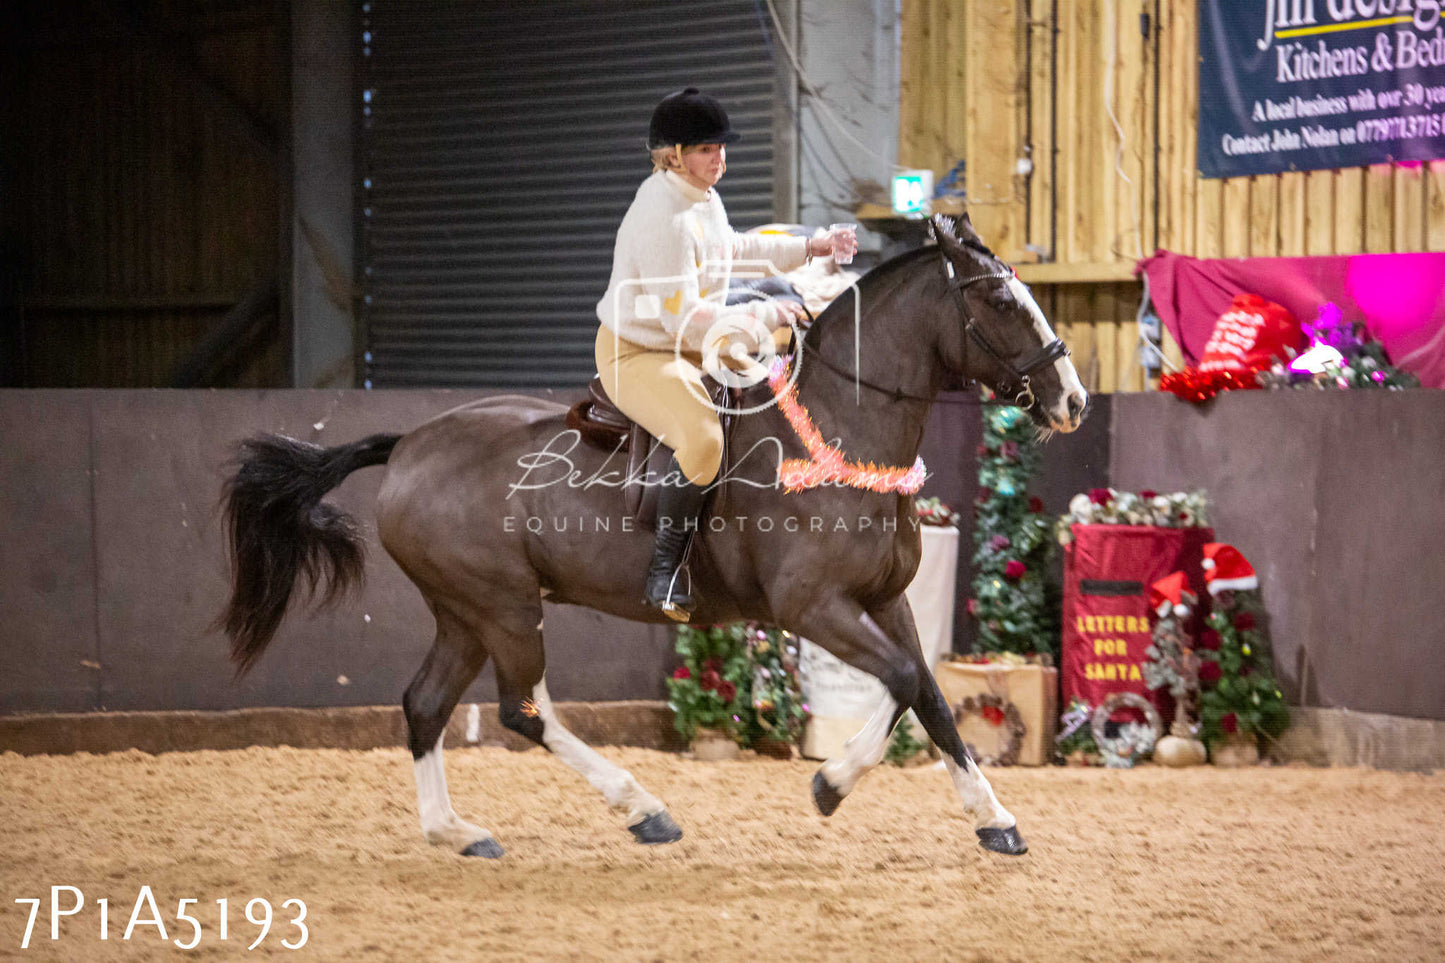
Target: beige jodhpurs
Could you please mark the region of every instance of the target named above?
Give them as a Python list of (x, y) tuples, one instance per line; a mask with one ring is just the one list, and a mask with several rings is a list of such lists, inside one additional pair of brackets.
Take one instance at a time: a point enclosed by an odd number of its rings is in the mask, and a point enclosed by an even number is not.
[(709, 402), (699, 366), (700, 356), (689, 353), (678, 359), (672, 350), (651, 350), (619, 338), (607, 327), (601, 326), (595, 344), (596, 365), (605, 390), (618, 409), (674, 450), (680, 468), (692, 484), (704, 485), (714, 481), (719, 471), (723, 449), (723, 436), (718, 413)]

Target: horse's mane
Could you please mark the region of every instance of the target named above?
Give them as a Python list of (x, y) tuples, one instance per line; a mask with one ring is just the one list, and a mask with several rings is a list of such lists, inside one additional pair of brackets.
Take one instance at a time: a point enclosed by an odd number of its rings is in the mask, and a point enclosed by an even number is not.
[[(898, 254), (865, 273), (856, 284), (857, 295), (861, 298), (876, 293), (876, 289), (892, 282), (894, 276), (923, 258), (937, 254), (939, 248), (931, 243)], [(841, 308), (852, 288), (837, 297), (818, 315), (805, 338), (805, 344), (810, 348), (815, 346), (814, 333), (834, 315), (844, 313)], [(1002, 261), (999, 257), (981, 242), (966, 238), (958, 238), (958, 243), (989, 259)]]

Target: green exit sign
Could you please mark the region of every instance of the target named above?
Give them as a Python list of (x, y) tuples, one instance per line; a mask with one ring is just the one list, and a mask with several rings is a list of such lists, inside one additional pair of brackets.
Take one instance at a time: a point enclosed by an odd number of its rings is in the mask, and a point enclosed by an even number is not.
[(908, 216), (927, 214), (933, 191), (933, 172), (929, 170), (907, 170), (894, 175), (892, 181), (892, 207), (896, 214)]

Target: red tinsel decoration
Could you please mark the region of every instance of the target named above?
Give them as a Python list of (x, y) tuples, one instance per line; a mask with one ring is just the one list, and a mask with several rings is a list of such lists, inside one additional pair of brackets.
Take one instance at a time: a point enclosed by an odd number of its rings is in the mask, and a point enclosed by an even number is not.
[(1224, 390), (1257, 390), (1262, 387), (1257, 382), (1255, 369), (1242, 372), (1220, 370), (1206, 371), (1188, 369), (1163, 375), (1160, 382), (1160, 389), (1171, 392), (1181, 399), (1195, 403), (1203, 403)]

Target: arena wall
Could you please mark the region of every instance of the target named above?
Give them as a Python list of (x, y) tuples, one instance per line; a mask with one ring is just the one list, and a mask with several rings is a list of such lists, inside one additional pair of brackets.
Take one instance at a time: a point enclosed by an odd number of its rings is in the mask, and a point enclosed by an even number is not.
[(1203, 488), (1209, 493), (1217, 537), (1236, 545), (1256, 566), (1270, 622), (1276, 670), (1291, 704), (1445, 721), (1445, 635), (1436, 593), (1445, 582), (1445, 452), (1438, 443), (1445, 412), (1445, 392), (1422, 390), (1406, 392), (1228, 392), (1203, 409), (1159, 393), (1114, 397), (1110, 472), (1114, 486), (1125, 490)]
[[(375, 543), (372, 505), (382, 472), (358, 471), (330, 497), (365, 524), (372, 548), (364, 591), (328, 611), (292, 614), (254, 673), (236, 682), (214, 622), (229, 588), (217, 499), (235, 441), (259, 431), (276, 431), (323, 444), (339, 444), (378, 431), (401, 431), (482, 393), (455, 391), (35, 391), (0, 391), (0, 505), (0, 714), (395, 705), (430, 644), (434, 624), (419, 595)], [(1435, 440), (1445, 414), (1445, 396), (1425, 393), (1231, 394), (1200, 410), (1163, 395), (1098, 396), (1082, 431), (1047, 444), (1038, 489), (1049, 512), (1061, 512), (1074, 493), (1108, 483), (1124, 489), (1204, 487), (1213, 498), (1218, 537), (1238, 544), (1260, 569), (1281, 678), (1296, 704), (1445, 720), (1445, 671), (1432, 656), (1442, 642), (1432, 589), (1445, 581), (1445, 517), (1432, 508), (1445, 498), (1445, 457)], [(586, 702), (659, 699), (675, 659), (669, 628), (632, 624), (573, 607), (547, 606), (549, 685), (556, 699)], [(977, 405), (937, 404), (921, 452), (932, 473), (926, 490), (965, 512), (957, 597), (967, 598), (972, 547), (967, 515), (976, 487)], [(497, 698), (488, 672), (464, 699), (489, 703)], [(957, 609), (955, 648), (967, 649), (972, 638), (961, 603)]]
[[(332, 610), (290, 614), (267, 655), (246, 679), (235, 681), (214, 621), (226, 598), (228, 573), (218, 502), (236, 441), (266, 430), (322, 444), (340, 444), (374, 432), (405, 431), (430, 417), (488, 391), (99, 391), (26, 390), (0, 392), (0, 436), (7, 440), (0, 463), (0, 713), (177, 710), (395, 705), (430, 644), (435, 624), (414, 588), (376, 544), (372, 506), (382, 472), (356, 472), (328, 498), (365, 524), (371, 548), (364, 589)], [(547, 605), (549, 688), (558, 700), (660, 699), (675, 659), (670, 629), (629, 623), (577, 608)], [(922, 453), (933, 474), (925, 491), (960, 507), (970, 504), (976, 489), (976, 449), (980, 436), (977, 402), (960, 394), (935, 408)], [(1071, 492), (1106, 482), (1108, 417), (1105, 399), (1082, 431), (1048, 447), (1048, 509), (1061, 511)], [(485, 671), (465, 701), (496, 700), (491, 673)], [(963, 598), (971, 576), (965, 547), (957, 583)], [(957, 625), (966, 648), (969, 628), (960, 604)]]

